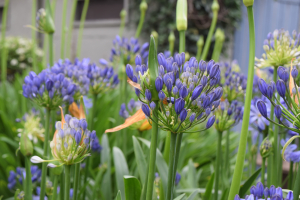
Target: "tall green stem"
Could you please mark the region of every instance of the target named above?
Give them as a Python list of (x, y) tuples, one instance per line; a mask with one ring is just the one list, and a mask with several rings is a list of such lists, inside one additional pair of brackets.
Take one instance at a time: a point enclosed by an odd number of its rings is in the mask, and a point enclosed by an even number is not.
[(272, 172), (272, 165), (273, 157), (274, 156), (270, 155), (267, 160), (267, 187), (270, 187), (271, 186)]
[(229, 155), (230, 153), (230, 130), (228, 130), (226, 136), (226, 145), (225, 160), (225, 165), (224, 163), (226, 176), (227, 177), (229, 178), (230, 176), (230, 161), (229, 163), (230, 159)]
[(64, 200), (64, 173), (61, 173), (60, 178), (60, 194), (59, 192), (60, 198), (58, 199), (63, 200)]
[[(45, 138), (43, 150), (43, 159), (46, 159), (48, 155), (49, 137), (49, 133), (50, 115), (50, 109), (48, 108), (46, 108), (46, 113), (45, 130)], [(45, 193), (46, 183), (47, 167), (47, 163), (42, 163), (42, 169), (41, 186), (40, 195), (40, 199), (44, 199)]]
[(61, 41), (61, 59), (64, 59), (65, 42), (65, 38), (66, 26), (66, 19), (68, 4), (68, 0), (64, 0), (63, 2), (63, 6), (62, 21), (62, 26)]
[(39, 70), (41, 71), (45, 68), (47, 67), (48, 50), (48, 43), (49, 41), (48, 36), (49, 38), (48, 34), (44, 34), (43, 45), (43, 51), (44, 53), (42, 61), (43, 65), (42, 66)]
[[(243, 119), (240, 139), (239, 146), (236, 163), (234, 172), (232, 182), (230, 189), (228, 200), (230, 200), (234, 199), (235, 195), (239, 193), (240, 186), (245, 158), (247, 142), (247, 138), (250, 114), (251, 98), (245, 98), (245, 102)], [(254, 74), (254, 69), (255, 47), (255, 31), (253, 11), (253, 6), (249, 6), (247, 7), (249, 26), (249, 33), (250, 39), (249, 54), (248, 77), (247, 82), (246, 97), (252, 97), (253, 80)]]
[(169, 158), (168, 179), (168, 183), (166, 199), (173, 199), (173, 195), (174, 177), (174, 169), (176, 172), (175, 165), (175, 158), (176, 144), (177, 134), (175, 133), (171, 133), (170, 150)]
[(31, 177), (32, 179), (31, 170), (31, 165), (30, 158), (26, 156), (25, 157), (25, 167), (26, 171), (25, 186), (26, 184), (25, 191), (25, 200), (31, 200), (32, 198), (32, 184)]
[(179, 53), (185, 52), (185, 31), (183, 30), (184, 31), (179, 31)]
[(293, 179), (293, 162), (290, 162), (290, 166), (288, 176), (288, 189), (292, 189)]
[(2, 45), (1, 60), (1, 71), (2, 89), (2, 95), (4, 102), (1, 107), (2, 107), (2, 111), (5, 111), (6, 99), (6, 88), (5, 84), (7, 76), (7, 51), (5, 47), (5, 41), (6, 29), (7, 17), (7, 13), (9, 2), (9, 0), (5, 0), (5, 4), (4, 4), (2, 17), (1, 32), (1, 41)]
[(64, 195), (64, 200), (69, 200), (70, 194), (70, 171), (71, 165), (65, 165), (65, 184), (64, 193), (65, 197)]
[[(157, 118), (156, 116), (158, 116), (158, 110), (157, 106), (156, 107), (153, 111), (153, 115), (152, 116), (154, 121), (152, 121), (152, 130), (151, 139), (150, 154), (149, 169), (148, 176), (147, 191), (146, 200), (152, 200), (153, 189), (154, 181), (155, 166), (156, 154), (157, 141), (158, 133), (158, 124), (154, 122), (159, 120)], [(153, 102), (157, 105), (158, 105), (159, 102), (157, 101)]]
[(84, 3), (84, 4), (81, 16), (80, 23), (79, 32), (77, 46), (77, 58), (79, 58), (81, 53), (82, 38), (83, 34), (84, 24), (86, 17), (87, 12), (89, 3), (89, 0), (85, 0)]
[(71, 11), (70, 21), (69, 24), (67, 40), (66, 51), (66, 56), (67, 58), (71, 58), (72, 41), (73, 36), (73, 32), (75, 16), (76, 12), (77, 4), (78, 1), (73, 1)]
[(48, 34), (49, 43), (48, 41), (49, 49), (49, 62), (51, 68), (54, 64), (53, 48), (53, 34)]
[(216, 62), (218, 62), (220, 57), (220, 53), (221, 53), (224, 41), (225, 40), (216, 40), (212, 56), (212, 59)]
[[(35, 72), (39, 72), (38, 71), (36, 60), (36, 55), (35, 53), (37, 44), (36, 46), (36, 32), (33, 28), (31, 32), (32, 40), (32, 61), (33, 69)], [(32, 26), (35, 27), (36, 19), (37, 6), (36, 4), (37, 0), (32, 0)]]
[(206, 39), (202, 55), (201, 60), (206, 60), (207, 56), (210, 46), (212, 37), (215, 30), (216, 24), (217, 23), (218, 11), (213, 11), (213, 16), (211, 25), (209, 31), (208, 35)]
[(176, 171), (177, 169), (180, 152), (180, 150), (182, 139), (183, 133), (178, 133), (177, 139), (176, 141), (176, 145), (175, 160), (174, 172), (173, 176), (175, 181), (176, 172), (178, 171)]
[(77, 200), (78, 188), (80, 180), (80, 163), (76, 163), (75, 166), (75, 172), (74, 183), (73, 190), (74, 200)]
[(265, 186), (265, 162), (266, 158), (262, 158), (262, 164), (261, 177), (261, 181), (264, 186)]
[[(54, 177), (53, 191), (52, 196), (52, 200), (57, 200), (57, 193), (58, 181), (58, 177), (60, 176), (56, 175)], [(75, 191), (74, 189), (74, 193), (75, 195)]]
[(295, 182), (294, 184), (293, 193), (293, 199), (297, 200), (298, 198), (299, 200), (300, 189), (299, 191), (300, 185), (300, 163), (298, 166), (298, 169)]
[(215, 179), (215, 183), (214, 192), (215, 190), (214, 199), (217, 200), (218, 200), (219, 181), (221, 165), (222, 148), (222, 132), (218, 132), (217, 135), (218, 133), (218, 144), (217, 149), (216, 164), (215, 171), (216, 169), (215, 176), (216, 174)]
[(171, 132), (167, 132), (166, 141), (165, 140), (164, 154), (164, 158), (167, 164), (168, 164), (168, 162), (170, 151), (171, 137), (172, 132), (171, 134)]
[(145, 9), (141, 8), (143, 3), (147, 6), (146, 2), (142, 2), (145, 0), (142, 0), (140, 7), (141, 14), (140, 17), (139, 23), (136, 31), (135, 38), (138, 38), (140, 35), (143, 25), (145, 17), (146, 10), (147, 8)]

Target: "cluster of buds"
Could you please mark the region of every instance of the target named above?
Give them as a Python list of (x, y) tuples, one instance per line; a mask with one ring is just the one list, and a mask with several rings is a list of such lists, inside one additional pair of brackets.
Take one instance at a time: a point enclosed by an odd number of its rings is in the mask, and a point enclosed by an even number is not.
[(237, 100), (232, 101), (231, 103), (226, 99), (226, 100), (221, 102), (219, 107), (216, 109), (215, 109), (214, 113), (216, 117), (216, 121), (215, 126), (218, 131), (221, 132), (228, 130), (232, 127), (236, 125), (242, 120), (243, 116), (243, 108)]
[[(269, 187), (264, 187), (262, 183), (260, 182), (258, 182), (256, 186), (252, 186), (250, 189), (250, 195), (247, 195), (244, 200), (266, 199), (287, 200), (293, 200), (293, 192), (291, 191), (288, 192), (285, 199), (283, 196), (283, 192), (281, 187), (277, 187), (277, 188), (273, 185), (268, 188)], [(234, 199), (235, 200), (243, 200), (237, 194)]]
[(92, 94), (98, 94), (106, 91), (111, 88), (115, 88), (118, 84), (119, 82), (118, 75), (114, 73), (113, 67), (108, 67), (108, 62), (104, 61), (106, 60), (100, 59), (100, 63), (104, 64), (105, 66), (105, 68), (101, 68), (94, 64), (89, 65), (87, 71), (87, 77), (90, 79), (91, 91)]
[[(176, 54), (174, 58), (170, 57), (166, 59), (162, 52), (158, 56), (158, 75), (155, 80), (155, 88), (152, 87), (149, 82), (150, 78), (146, 65), (142, 65), (141, 57), (137, 56), (135, 61), (136, 63), (136, 67), (135, 71), (138, 72), (138, 76), (134, 75), (134, 71), (132, 66), (128, 64), (126, 67), (126, 74), (136, 87), (136, 92), (141, 102), (143, 102), (142, 109), (145, 115), (153, 122), (153, 110), (158, 106), (158, 116), (154, 116), (159, 120), (155, 121), (161, 129), (177, 133), (184, 132), (203, 122), (208, 119), (207, 123), (205, 129), (209, 128), (214, 124), (215, 116), (208, 118), (213, 110), (214, 110), (219, 106), (221, 97), (223, 93), (222, 87), (218, 87), (220, 80), (220, 72), (219, 65), (212, 60), (207, 63), (203, 61), (197, 62), (196, 58), (192, 57), (189, 61), (185, 62), (185, 53)], [(136, 84), (140, 81), (140, 85)], [(157, 90), (154, 92), (150, 90)]]
[[(8, 188), (11, 190), (16, 189), (17, 186), (23, 184), (23, 181), (26, 176), (26, 172), (24, 168), (17, 167), (16, 169), (16, 173), (15, 171), (11, 171), (9, 172), (8, 183)], [(37, 167), (39, 166), (31, 166), (31, 176), (32, 174), (31, 180), (33, 184), (40, 182), (41, 178), (41, 170)]]
[(23, 91), (23, 96), (32, 100), (37, 104), (48, 109), (55, 109), (64, 102), (70, 103), (71, 104), (74, 100), (73, 96), (77, 90), (76, 86), (73, 82), (69, 80), (61, 73), (57, 74), (53, 73), (50, 69), (45, 69), (37, 75), (35, 72), (31, 71), (28, 76), (25, 77), (23, 87), (22, 85)]
[[(113, 48), (111, 49), (110, 62), (117, 64), (119, 64), (121, 58), (122, 60), (123, 58), (122, 63), (133, 63), (134, 61), (134, 56), (139, 55), (144, 59), (142, 60), (147, 61), (148, 57), (149, 51), (148, 52), (149, 43), (145, 43), (141, 46), (138, 41), (138, 39), (134, 38), (133, 37), (129, 39), (127, 38), (121, 38), (121, 37), (117, 35), (115, 39), (113, 41)], [(101, 59), (101, 64), (107, 65), (107, 61), (103, 59)]]
[[(289, 32), (282, 29), (283, 30), (276, 30), (272, 33), (267, 34), (267, 38), (264, 42), (263, 49), (264, 47), (265, 53), (261, 56), (264, 57), (260, 59), (256, 58), (254, 59), (257, 61), (256, 66), (260, 68), (268, 67), (272, 66), (276, 67), (281, 66), (285, 66), (289, 64), (292, 59), (299, 56), (300, 44), (300, 32), (298, 35), (296, 31), (292, 31), (292, 36), (289, 35)], [(299, 62), (299, 60), (296, 61)]]
[[(284, 127), (297, 133), (300, 133), (299, 129), (300, 125), (300, 121), (298, 117), (299, 113), (299, 90), (297, 85), (295, 81), (298, 75), (298, 70), (293, 67), (289, 76), (289, 71), (287, 68), (280, 66), (277, 71), (279, 78), (276, 83), (272, 82), (268, 84), (262, 79), (259, 80), (258, 86), (261, 92), (271, 103), (274, 107), (274, 111), (275, 115), (279, 122), (279, 123), (273, 121), (268, 117), (268, 113), (266, 103), (260, 99), (257, 103), (257, 107), (262, 116), (281, 127)], [(284, 123), (284, 119), (285, 120), (291, 123)], [(274, 95), (277, 90), (278, 96)]]
[(85, 58), (81, 61), (77, 59), (76, 58), (74, 63), (67, 59), (63, 60), (60, 60), (56, 63), (54, 65), (51, 69), (51, 73), (52, 72), (56, 74), (63, 74), (65, 78), (65, 79), (69, 80), (76, 85), (76, 89), (75, 93), (73, 97), (76, 101), (77, 100), (83, 95), (87, 95), (89, 91), (90, 85), (90, 80), (87, 76), (88, 67), (91, 59)]
[(121, 109), (120, 107), (119, 115), (125, 119), (126, 119), (136, 112), (136, 111), (140, 109), (142, 104), (140, 101), (136, 101), (133, 99), (131, 99), (127, 105), (127, 109), (126, 110), (126, 105), (125, 103), (121, 104)]
[(244, 98), (247, 84), (247, 80), (246, 76), (239, 72), (239, 67), (235, 61), (233, 61), (231, 65), (228, 63), (224, 63), (221, 67), (221, 75), (222, 81), (221, 79), (222, 87), (224, 92), (223, 94), (223, 98), (228, 100), (230, 103), (235, 100), (244, 101)]

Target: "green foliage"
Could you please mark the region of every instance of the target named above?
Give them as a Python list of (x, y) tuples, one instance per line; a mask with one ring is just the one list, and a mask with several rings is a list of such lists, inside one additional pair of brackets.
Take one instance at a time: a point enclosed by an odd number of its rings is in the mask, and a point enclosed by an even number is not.
[(141, 192), (141, 185), (138, 179), (132, 176), (124, 176), (125, 194), (126, 200), (140, 200)]
[(260, 167), (258, 170), (251, 175), (241, 187), (239, 192), (239, 196), (242, 197), (244, 197), (245, 196), (247, 192), (253, 184), (256, 179), (260, 173), (261, 169)]
[[(158, 34), (158, 52), (168, 50), (168, 38), (170, 31), (176, 30), (176, 1), (172, 0), (171, 1), (159, 0), (152, 0), (147, 11), (142, 33), (144, 37), (149, 35), (154, 29)], [(189, 0), (188, 17), (188, 28), (186, 32), (186, 51), (195, 56), (197, 51), (197, 46), (196, 44), (201, 34), (206, 39), (212, 18), (212, 12), (211, 7), (213, 0), (194, 0), (192, 5)], [(241, 0), (228, 0), (226, 1), (219, 1), (220, 7), (218, 18), (217, 27), (225, 30), (225, 35), (232, 34), (234, 30), (234, 28), (238, 26), (238, 23), (241, 19)], [(139, 15), (138, 8), (140, 0), (134, 0), (131, 6), (132, 13), (136, 25), (139, 19)], [(174, 31), (177, 39), (175, 45), (175, 52), (178, 51), (178, 32)], [(214, 37), (213, 42), (210, 47), (209, 55), (211, 55), (214, 44)]]

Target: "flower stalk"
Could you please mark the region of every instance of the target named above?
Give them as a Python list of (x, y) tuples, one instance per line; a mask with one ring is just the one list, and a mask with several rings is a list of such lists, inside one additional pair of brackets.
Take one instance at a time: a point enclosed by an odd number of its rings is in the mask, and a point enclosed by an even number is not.
[(216, 0), (214, 0), (212, 4), (213, 17), (212, 20), (208, 35), (206, 39), (204, 49), (202, 55), (201, 60), (206, 60), (210, 46), (212, 37), (215, 30), (216, 25), (218, 16), (219, 6), (218, 1)]
[(216, 169), (215, 176), (216, 174), (215, 178), (215, 182), (214, 191), (215, 191), (214, 195), (214, 199), (217, 200), (218, 200), (218, 196), (219, 182), (220, 176), (221, 164), (222, 148), (222, 136), (223, 132), (219, 131), (218, 132), (218, 142), (217, 149), (216, 164), (215, 171)]
[[(232, 183), (230, 189), (228, 200), (230, 200), (234, 199), (235, 195), (239, 193), (239, 190), (242, 176), (243, 172), (243, 169), (245, 158), (247, 142), (248, 129), (249, 123), (250, 112), (251, 102), (251, 98), (246, 98), (245, 101), (244, 112), (242, 126), (240, 139), (238, 153), (237, 152), (237, 157)], [(247, 82), (246, 97), (251, 97), (252, 95), (253, 82), (254, 74), (254, 69), (255, 47), (255, 29), (254, 22), (253, 7), (252, 5), (247, 7), (248, 18), (249, 22), (249, 34), (250, 38), (249, 54), (248, 77)]]
[(58, 180), (59, 176), (55, 175), (54, 178), (53, 191), (52, 196), (52, 200), (57, 200), (57, 194)]
[(223, 45), (225, 38), (224, 32), (220, 29), (217, 29), (215, 35), (215, 43), (213, 53), (212, 55), (212, 59), (216, 62), (220, 61), (219, 60)]
[(148, 7), (146, 1), (147, 0), (142, 0), (141, 4), (140, 5), (140, 11), (141, 13), (139, 23), (136, 31), (135, 38), (138, 38), (140, 35), (143, 25), (145, 17), (145, 14)]
[(174, 179), (174, 170), (176, 174), (175, 164), (176, 152), (176, 147), (177, 133), (171, 133), (170, 150), (169, 157), (169, 161), (168, 166), (169, 164), (168, 173), (168, 183), (166, 199), (173, 199), (173, 195)]
[(203, 49), (204, 41), (204, 37), (201, 35), (198, 40), (197, 43), (197, 48), (198, 46), (197, 51), (196, 59), (199, 61), (200, 61), (201, 55)]
[(65, 190), (64, 194), (65, 196), (64, 195), (64, 200), (69, 200), (70, 198), (70, 173), (71, 165), (65, 165), (65, 183), (64, 192)]
[(78, 189), (80, 181), (80, 163), (76, 163), (78, 164), (75, 164), (75, 174), (74, 181), (74, 185), (73, 189), (74, 193), (73, 196), (74, 194), (74, 200), (77, 200)]
[(298, 199), (299, 198), (300, 190), (299, 191), (300, 185), (300, 164), (298, 164), (298, 169), (295, 182), (294, 181), (293, 193), (293, 197), (294, 199)]
[[(34, 29), (32, 29), (31, 33), (33, 46), (32, 49), (32, 63), (33, 69), (36, 73), (38, 71), (36, 59), (36, 52), (35, 54), (36, 48), (36, 33)], [(36, 15), (37, 7), (36, 3), (37, 5), (37, 0), (33, 0), (32, 3), (32, 25), (34, 28), (36, 21)]]
[(73, 35), (74, 23), (76, 11), (78, 1), (73, 1), (71, 11), (70, 21), (69, 24), (67, 40), (66, 51), (66, 58), (71, 58), (72, 41)]
[(80, 23), (78, 39), (77, 44), (77, 52), (76, 57), (79, 58), (81, 53), (82, 38), (83, 34), (84, 25), (86, 17), (89, 4), (89, 0), (85, 0), (84, 3), (84, 4), (81, 16)]
[(122, 9), (120, 13), (120, 15), (121, 21), (119, 35), (121, 39), (122, 37), (125, 25), (126, 20), (126, 16), (127, 14), (125, 9)]
[(61, 58), (63, 59), (65, 56), (65, 41), (66, 25), (66, 17), (68, 5), (68, 0), (64, 0), (63, 2), (63, 6), (62, 21), (62, 25), (61, 40)]
[(173, 55), (174, 51), (175, 36), (173, 31), (171, 31), (168, 38), (169, 43), (169, 47), (170, 55)]
[(30, 158), (27, 156), (25, 156), (25, 166), (26, 170), (25, 185), (25, 200), (31, 200), (32, 198), (32, 183), (31, 176), (32, 178), (31, 173), (31, 165)]

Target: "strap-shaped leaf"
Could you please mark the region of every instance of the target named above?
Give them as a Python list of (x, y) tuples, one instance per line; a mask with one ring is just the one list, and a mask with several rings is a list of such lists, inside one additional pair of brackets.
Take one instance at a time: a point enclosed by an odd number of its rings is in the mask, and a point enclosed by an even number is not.
[(249, 189), (253, 184), (253, 183), (260, 173), (261, 169), (260, 167), (256, 172), (254, 172), (244, 184), (240, 187), (239, 196), (241, 197), (245, 196), (245, 195)]
[(209, 181), (206, 186), (205, 192), (203, 198), (205, 200), (209, 200), (211, 197), (213, 187), (214, 183), (214, 180), (215, 174), (214, 172), (211, 176), (211, 177)]
[(141, 192), (141, 185), (138, 179), (133, 176), (124, 176), (125, 194), (125, 196), (126, 200), (140, 200)]

